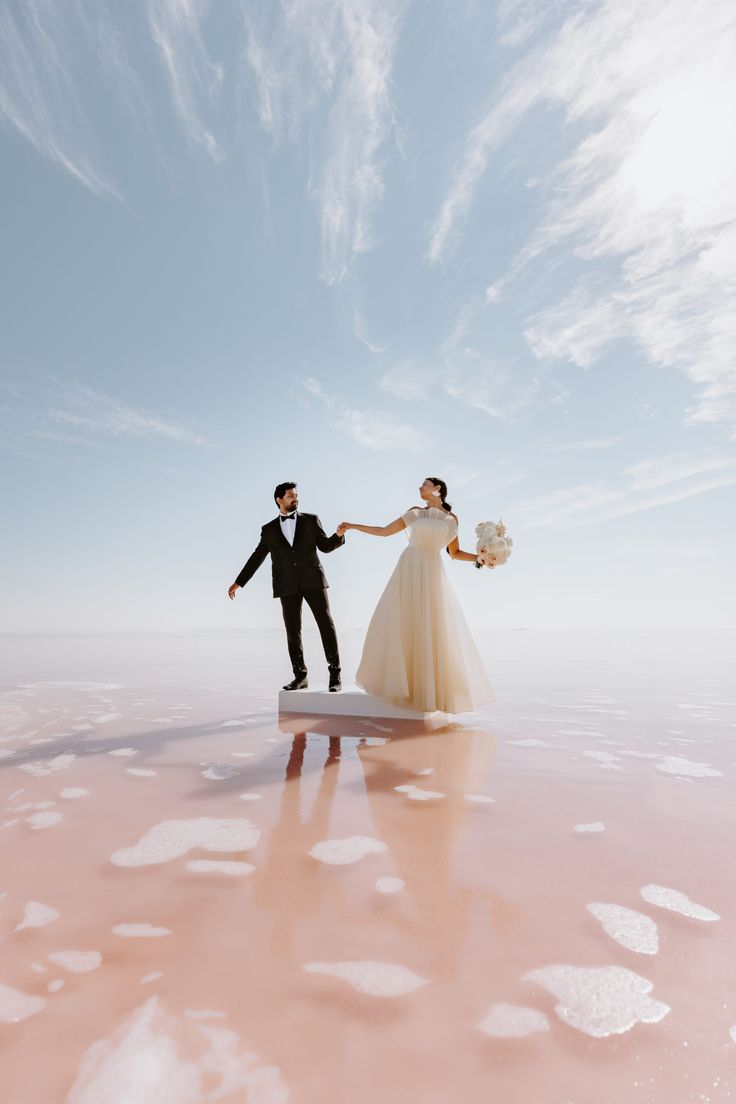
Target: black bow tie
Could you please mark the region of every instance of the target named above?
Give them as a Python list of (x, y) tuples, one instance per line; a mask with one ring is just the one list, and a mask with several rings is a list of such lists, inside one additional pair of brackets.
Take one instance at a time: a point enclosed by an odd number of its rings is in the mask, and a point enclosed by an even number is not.
[(294, 519), (296, 516), (296, 512), (286, 515), (280, 515), (281, 522), (283, 522), (290, 519)]

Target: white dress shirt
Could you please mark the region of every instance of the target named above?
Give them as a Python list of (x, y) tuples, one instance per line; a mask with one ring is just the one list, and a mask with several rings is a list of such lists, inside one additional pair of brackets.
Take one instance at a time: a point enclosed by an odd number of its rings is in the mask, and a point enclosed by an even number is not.
[(293, 546), (294, 542), (296, 523), (296, 512), (293, 517), (286, 518), (286, 520), (281, 520), (285, 515), (280, 515), (280, 527), (289, 544)]

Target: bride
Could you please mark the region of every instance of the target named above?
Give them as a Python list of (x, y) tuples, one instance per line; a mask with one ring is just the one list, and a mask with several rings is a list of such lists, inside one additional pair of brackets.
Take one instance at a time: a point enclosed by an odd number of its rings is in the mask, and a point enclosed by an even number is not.
[(389, 536), (406, 529), (409, 541), (377, 605), (369, 625), (355, 682), (369, 693), (403, 708), (454, 713), (469, 711), (494, 700), (493, 692), (466, 622), (441, 562), (441, 552), (445, 547), (452, 558), (476, 563), (476, 556), (459, 548), (457, 518), (446, 501), (447, 485), (440, 478), (427, 477), (418, 490), (425, 506), (411, 508), (390, 524), (380, 527), (344, 522), (336, 529), (339, 536), (352, 529), (374, 536)]

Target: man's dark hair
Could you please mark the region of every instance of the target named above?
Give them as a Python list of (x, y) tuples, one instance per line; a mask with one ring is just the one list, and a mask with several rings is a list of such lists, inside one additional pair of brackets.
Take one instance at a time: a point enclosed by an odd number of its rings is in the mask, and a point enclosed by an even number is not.
[(278, 499), (283, 498), (287, 490), (293, 489), (297, 487), (297, 484), (293, 482), (285, 482), (277, 485), (274, 492), (274, 499), (277, 503)]

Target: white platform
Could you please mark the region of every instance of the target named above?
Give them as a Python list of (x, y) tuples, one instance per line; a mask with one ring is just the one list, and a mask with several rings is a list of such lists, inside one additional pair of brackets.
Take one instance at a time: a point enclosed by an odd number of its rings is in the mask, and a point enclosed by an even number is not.
[(279, 712), (306, 715), (335, 715), (386, 718), (423, 721), (440, 716), (437, 712), (426, 712), (400, 708), (368, 694), (358, 687), (348, 687), (339, 692), (331, 693), (325, 689), (310, 689), (279, 692)]

